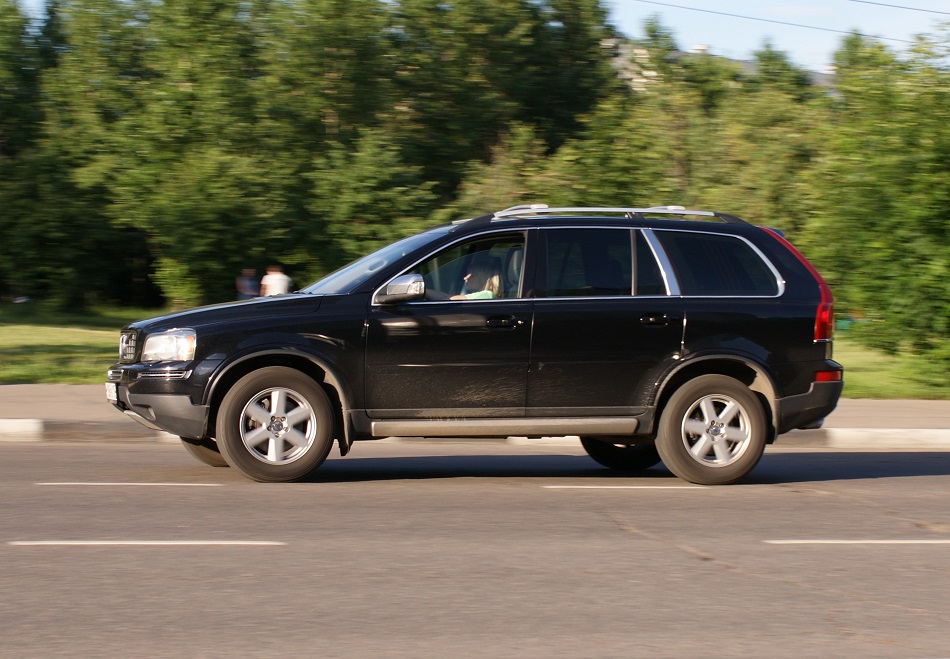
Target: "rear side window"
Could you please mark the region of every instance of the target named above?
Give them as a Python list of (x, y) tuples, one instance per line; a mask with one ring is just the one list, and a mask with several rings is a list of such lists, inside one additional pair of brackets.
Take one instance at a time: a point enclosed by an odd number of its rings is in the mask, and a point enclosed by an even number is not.
[(631, 295), (632, 283), (632, 265), (631, 232), (626, 229), (595, 229), (550, 229), (545, 231), (544, 288), (543, 294), (548, 297), (581, 297)]
[(680, 287), (681, 294), (697, 296), (774, 296), (779, 294), (779, 285), (775, 274), (751, 245), (739, 237), (696, 232), (672, 231), (656, 231), (655, 233), (672, 265)]

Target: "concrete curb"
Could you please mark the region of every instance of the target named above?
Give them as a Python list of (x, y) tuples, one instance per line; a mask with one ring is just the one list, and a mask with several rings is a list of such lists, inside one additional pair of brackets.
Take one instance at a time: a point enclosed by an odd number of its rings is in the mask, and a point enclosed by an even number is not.
[[(153, 443), (179, 443), (179, 437), (164, 432), (151, 430), (127, 419), (112, 421), (80, 421), (29, 419), (0, 419), (0, 443), (58, 442), (63, 443), (80, 443), (103, 442), (132, 444)], [(782, 448), (813, 448), (880, 451), (909, 450), (950, 451), (950, 428), (914, 428), (892, 429), (866, 428), (825, 428), (806, 431), (794, 431), (778, 438), (776, 446)], [(522, 437), (510, 437), (506, 439), (454, 438), (395, 438), (383, 441), (415, 443), (443, 443), (486, 442), (516, 445), (577, 446), (577, 438), (551, 437), (529, 439)]]
[(178, 442), (178, 437), (165, 432), (152, 430), (129, 420), (123, 420), (112, 422), (83, 420), (79, 421), (33, 419), (0, 419), (0, 443), (58, 442), (69, 443), (105, 442), (125, 443)]

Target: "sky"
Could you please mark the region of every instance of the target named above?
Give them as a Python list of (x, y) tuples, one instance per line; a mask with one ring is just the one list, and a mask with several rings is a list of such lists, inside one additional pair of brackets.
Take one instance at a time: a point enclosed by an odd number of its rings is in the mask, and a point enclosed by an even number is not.
[[(649, 16), (658, 16), (662, 25), (672, 32), (678, 46), (685, 51), (704, 45), (713, 54), (736, 59), (752, 59), (754, 53), (768, 40), (775, 49), (788, 53), (793, 63), (801, 67), (821, 72), (828, 68), (845, 35), (824, 30), (854, 31), (878, 37), (909, 41), (916, 35), (935, 32), (940, 23), (950, 23), (950, 0), (881, 0), (877, 3), (855, 0), (666, 0), (654, 2), (643, 0), (601, 0), (610, 11), (611, 22), (625, 35), (632, 38), (643, 38), (643, 22)], [(26, 10), (35, 15), (41, 11), (43, 0), (18, 0)], [(883, 40), (888, 47), (898, 52), (908, 48), (907, 42)], [(790, 23), (808, 27), (797, 27), (778, 23)]]
[[(739, 60), (753, 59), (753, 54), (768, 40), (775, 49), (787, 53), (794, 64), (813, 71), (823, 72), (832, 64), (833, 55), (846, 35), (824, 30), (855, 31), (876, 37), (912, 41), (915, 35), (936, 32), (940, 24), (950, 23), (950, 0), (882, 0), (874, 3), (851, 0), (666, 0), (654, 3), (641, 0), (603, 0), (610, 11), (611, 21), (625, 36), (642, 39), (644, 19), (657, 15), (662, 25), (672, 32), (676, 43), (681, 50), (690, 50), (697, 46), (706, 46), (712, 54)], [(910, 44), (897, 41), (881, 40), (887, 47), (896, 52), (903, 52)], [(823, 30), (766, 22), (766, 21), (795, 24)], [(760, 20), (743, 19), (736, 16), (745, 16)]]

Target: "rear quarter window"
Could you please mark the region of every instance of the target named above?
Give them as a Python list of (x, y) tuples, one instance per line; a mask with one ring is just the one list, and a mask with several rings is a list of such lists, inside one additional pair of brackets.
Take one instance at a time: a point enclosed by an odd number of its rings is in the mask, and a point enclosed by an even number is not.
[(674, 231), (656, 231), (656, 235), (673, 267), (682, 295), (701, 296), (775, 296), (779, 294), (779, 284), (775, 273), (759, 253), (747, 242), (739, 237), (698, 232)]

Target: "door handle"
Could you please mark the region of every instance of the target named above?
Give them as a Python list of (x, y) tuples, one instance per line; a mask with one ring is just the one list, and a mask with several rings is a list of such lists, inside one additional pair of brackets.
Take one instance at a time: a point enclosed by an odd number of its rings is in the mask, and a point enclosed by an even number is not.
[(524, 324), (524, 321), (517, 319), (513, 316), (497, 316), (488, 318), (486, 322), (489, 328), (504, 329), (513, 329), (519, 327)]
[(659, 313), (657, 314), (646, 314), (640, 317), (640, 323), (645, 326), (667, 326), (669, 323), (669, 317), (667, 314)]

